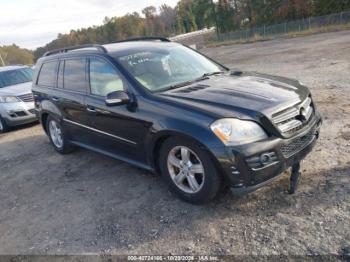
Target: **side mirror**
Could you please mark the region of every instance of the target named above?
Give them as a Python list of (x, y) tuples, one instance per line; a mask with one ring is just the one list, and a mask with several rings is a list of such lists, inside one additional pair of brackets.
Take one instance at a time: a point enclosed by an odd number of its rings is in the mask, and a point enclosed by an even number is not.
[(129, 95), (124, 91), (113, 91), (115, 92), (108, 93), (106, 96), (105, 102), (107, 106), (113, 106), (127, 104), (130, 100)]

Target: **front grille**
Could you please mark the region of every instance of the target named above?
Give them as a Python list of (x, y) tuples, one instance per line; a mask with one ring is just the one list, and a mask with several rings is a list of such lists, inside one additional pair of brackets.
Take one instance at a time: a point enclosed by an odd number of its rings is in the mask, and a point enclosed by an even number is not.
[(26, 94), (18, 96), (19, 99), (24, 102), (33, 102), (34, 100), (33, 94), (31, 93), (27, 93), (29, 94)]
[(294, 140), (290, 143), (282, 146), (281, 149), (281, 151), (284, 157), (287, 158), (297, 153), (303, 149), (312, 142), (315, 137), (315, 133), (312, 131), (310, 132), (304, 136), (298, 138)]
[(282, 134), (287, 135), (293, 134), (302, 128), (309, 123), (309, 121), (313, 118), (314, 112), (314, 108), (310, 96), (300, 104), (296, 106), (281, 113), (275, 114), (273, 117), (273, 122), (278, 128)]

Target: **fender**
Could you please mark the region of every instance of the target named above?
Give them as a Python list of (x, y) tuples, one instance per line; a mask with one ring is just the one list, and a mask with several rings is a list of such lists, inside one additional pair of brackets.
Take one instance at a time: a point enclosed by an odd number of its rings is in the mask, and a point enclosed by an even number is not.
[[(194, 123), (183, 122), (176, 119), (172, 119), (171, 124), (168, 122), (164, 125), (167, 128), (160, 129), (154, 132), (150, 138), (145, 140), (148, 142), (145, 144), (146, 148), (147, 158), (148, 162), (152, 167), (156, 167), (157, 153), (161, 145), (166, 138), (174, 136), (183, 137), (196, 142), (201, 145), (204, 150), (208, 151), (211, 155), (215, 155), (215, 152), (213, 152), (209, 149), (216, 148), (220, 148), (224, 146), (223, 144), (210, 129), (204, 128), (201, 126)], [(192, 136), (196, 133), (196, 137)]]
[[(52, 101), (48, 100), (43, 100), (41, 103), (41, 115), (47, 113), (55, 117), (62, 122), (63, 116), (58, 107)], [(41, 119), (41, 116), (40, 117)]]

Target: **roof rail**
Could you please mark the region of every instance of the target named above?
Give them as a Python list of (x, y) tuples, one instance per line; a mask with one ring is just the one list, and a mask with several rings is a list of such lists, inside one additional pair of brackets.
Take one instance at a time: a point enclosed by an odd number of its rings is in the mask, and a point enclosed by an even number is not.
[(95, 48), (100, 51), (104, 53), (107, 53), (107, 49), (101, 45), (97, 44), (83, 44), (85, 45), (80, 45), (63, 48), (51, 50), (52, 51), (48, 51), (42, 56), (47, 56), (60, 53), (65, 53), (69, 51), (80, 49), (89, 48)]
[(170, 42), (172, 41), (167, 38), (163, 37), (151, 36), (146, 36), (142, 37), (138, 37), (130, 38), (126, 39), (113, 42), (112, 43), (128, 42), (131, 41), (145, 41), (149, 40), (158, 41), (156, 40), (163, 42)]

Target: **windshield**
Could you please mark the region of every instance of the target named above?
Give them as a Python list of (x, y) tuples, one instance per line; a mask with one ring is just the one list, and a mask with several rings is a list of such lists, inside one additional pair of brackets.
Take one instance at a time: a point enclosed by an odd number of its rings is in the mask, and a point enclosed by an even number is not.
[(4, 87), (32, 81), (33, 70), (30, 68), (22, 68), (18, 69), (0, 72), (0, 88), (2, 88)]
[(117, 57), (117, 59), (125, 68), (133, 76), (145, 87), (152, 92), (166, 90), (181, 84), (193, 81), (205, 75), (219, 72), (225, 70), (224, 68), (196, 52), (190, 49), (180, 45), (163, 48), (141, 51), (121, 57)]

